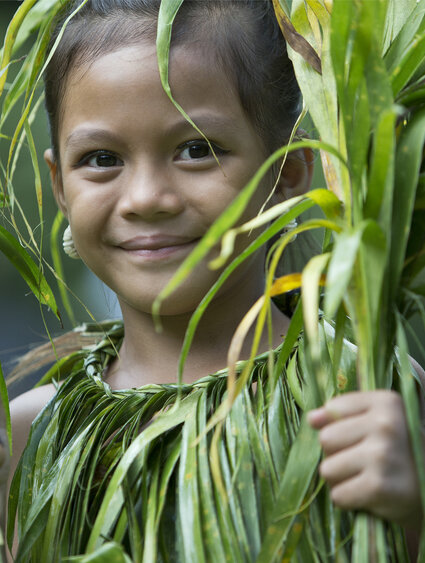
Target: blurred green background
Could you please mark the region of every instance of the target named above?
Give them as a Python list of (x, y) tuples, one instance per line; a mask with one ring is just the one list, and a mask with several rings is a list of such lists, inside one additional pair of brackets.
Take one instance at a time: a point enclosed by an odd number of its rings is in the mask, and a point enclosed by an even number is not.
[[(41, 308), (26, 284), (6, 258), (0, 254), (0, 360), (5, 374), (9, 373), (15, 364), (17, 358), (34, 346), (47, 341), (46, 326), (53, 335), (59, 335), (72, 328), (61, 303), (55, 278), (46, 269), (46, 276), (56, 296), (63, 320), (63, 328), (52, 313), (45, 307)], [(116, 317), (120, 315), (115, 296), (95, 276), (91, 274), (81, 261), (73, 260), (63, 255), (63, 261), (67, 282), (72, 290), (85, 304), (96, 319)], [(43, 159), (43, 152), (49, 145), (49, 136), (43, 107), (41, 107), (33, 127), (33, 134), (36, 142), (43, 184), (44, 232), (43, 243), (43, 254), (51, 264), (49, 241), (51, 226), (56, 213), (56, 206), (51, 193), (48, 171)], [(40, 241), (40, 227), (35, 195), (33, 174), (28, 150), (24, 147), (13, 182), (14, 190), (34, 233), (36, 240)], [(0, 1), (0, 40), (2, 44), (9, 22), (20, 3), (16, 1)], [(90, 320), (90, 316), (80, 304), (70, 296), (78, 322)], [(10, 116), (2, 133), (11, 134), (19, 119), (22, 106)], [(39, 375), (35, 374), (31, 380), (27, 380), (21, 385), (14, 385), (11, 390), (11, 397), (31, 386)], [(8, 142), (0, 138), (0, 164), (6, 165), (8, 152)], [(10, 83), (14, 75), (13, 65), (7, 81)], [(25, 233), (23, 222), (19, 220), (19, 228)], [(0, 217), (0, 224), (7, 227), (5, 220)], [(25, 52), (25, 46), (22, 50), (22, 56)]]

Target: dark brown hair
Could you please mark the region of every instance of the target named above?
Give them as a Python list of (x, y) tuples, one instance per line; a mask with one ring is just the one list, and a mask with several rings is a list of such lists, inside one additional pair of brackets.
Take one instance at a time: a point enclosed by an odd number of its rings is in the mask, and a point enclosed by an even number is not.
[[(194, 44), (205, 52), (211, 63), (220, 65), (234, 83), (244, 109), (262, 138), (267, 150), (271, 152), (287, 140), (299, 111), (299, 91), (291, 64), (286, 53), (286, 45), (278, 27), (271, 0), (184, 0), (173, 25), (172, 46)], [(68, 23), (63, 36), (48, 66), (45, 77), (45, 93), (54, 155), (58, 158), (58, 134), (60, 123), (61, 102), (65, 93), (67, 78), (72, 69), (92, 61), (104, 54), (125, 46), (136, 44), (142, 39), (155, 40), (160, 0), (89, 0)], [(51, 37), (50, 51), (65, 21), (72, 12), (82, 4), (82, 0), (71, 0), (60, 14)]]

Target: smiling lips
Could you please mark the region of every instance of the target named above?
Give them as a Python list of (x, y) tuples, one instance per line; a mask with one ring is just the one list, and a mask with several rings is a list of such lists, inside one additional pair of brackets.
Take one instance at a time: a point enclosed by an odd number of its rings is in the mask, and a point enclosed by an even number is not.
[(138, 256), (153, 259), (159, 259), (167, 257), (175, 253), (194, 245), (199, 241), (199, 237), (194, 238), (162, 235), (156, 235), (158, 236), (136, 237), (120, 242), (117, 246), (122, 249)]

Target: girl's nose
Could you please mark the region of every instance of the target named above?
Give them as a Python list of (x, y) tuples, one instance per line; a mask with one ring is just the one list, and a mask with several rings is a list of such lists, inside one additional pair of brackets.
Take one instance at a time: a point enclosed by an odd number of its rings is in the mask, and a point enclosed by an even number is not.
[(149, 168), (144, 166), (129, 172), (123, 180), (118, 206), (118, 211), (121, 215), (126, 217), (133, 216), (139, 216), (146, 220), (153, 220), (162, 218), (168, 215), (172, 216), (181, 213), (184, 207), (184, 202), (176, 187), (171, 180), (169, 175), (165, 170), (158, 167)]

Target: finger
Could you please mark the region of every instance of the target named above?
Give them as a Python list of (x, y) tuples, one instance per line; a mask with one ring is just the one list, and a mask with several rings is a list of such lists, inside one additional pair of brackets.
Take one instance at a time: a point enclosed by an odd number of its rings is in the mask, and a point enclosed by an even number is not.
[(323, 407), (313, 410), (308, 413), (308, 421), (314, 428), (319, 429), (332, 422), (345, 418), (358, 415), (367, 411), (378, 404), (394, 402), (398, 394), (394, 392), (385, 390), (379, 390), (370, 392), (352, 392), (337, 396), (329, 400)]
[(373, 471), (365, 470), (352, 477), (341, 482), (332, 487), (331, 494), (332, 501), (341, 508), (348, 510), (364, 510), (369, 511), (376, 515), (381, 517), (394, 519), (397, 512), (402, 511), (402, 506), (397, 502), (395, 507), (393, 502), (389, 503), (389, 493), (388, 489), (380, 476)]
[(360, 408), (356, 411), (351, 412), (345, 411), (332, 403), (326, 403), (323, 407), (307, 412), (307, 419), (311, 426), (316, 429), (319, 430), (330, 424), (351, 416), (355, 416), (367, 412), (367, 408), (362, 409)]
[(352, 477), (333, 486), (331, 492), (331, 497), (334, 504), (343, 509), (350, 510), (366, 510), (379, 517), (396, 522), (403, 526), (415, 528), (422, 521), (422, 509), (419, 495), (407, 496), (403, 489), (397, 490), (398, 485), (396, 481), (385, 484), (377, 473), (369, 471), (364, 471)]
[(320, 429), (329, 424), (347, 417), (358, 415), (368, 410), (369, 406), (369, 400), (362, 396), (367, 394), (357, 392), (353, 392), (333, 398), (320, 408), (312, 410), (308, 414), (308, 420), (314, 429)]
[(346, 510), (351, 510), (368, 509), (370, 500), (368, 497), (367, 489), (365, 489), (365, 480), (363, 472), (358, 474), (333, 486), (331, 492), (331, 498), (335, 505)]
[(324, 459), (320, 466), (320, 474), (328, 483), (332, 487), (340, 483), (352, 478), (361, 473), (364, 468), (363, 451), (359, 448), (354, 447), (346, 450), (343, 450)]
[(324, 451), (327, 456), (331, 455), (339, 451), (353, 446), (359, 443), (369, 435), (371, 422), (369, 417), (363, 415), (359, 415), (336, 421), (326, 425), (320, 430), (319, 437), (319, 441)]
[(327, 424), (333, 421), (329, 419), (329, 415), (324, 406), (316, 409), (312, 410), (307, 413), (307, 419), (309, 423), (313, 428), (318, 430), (322, 428)]

